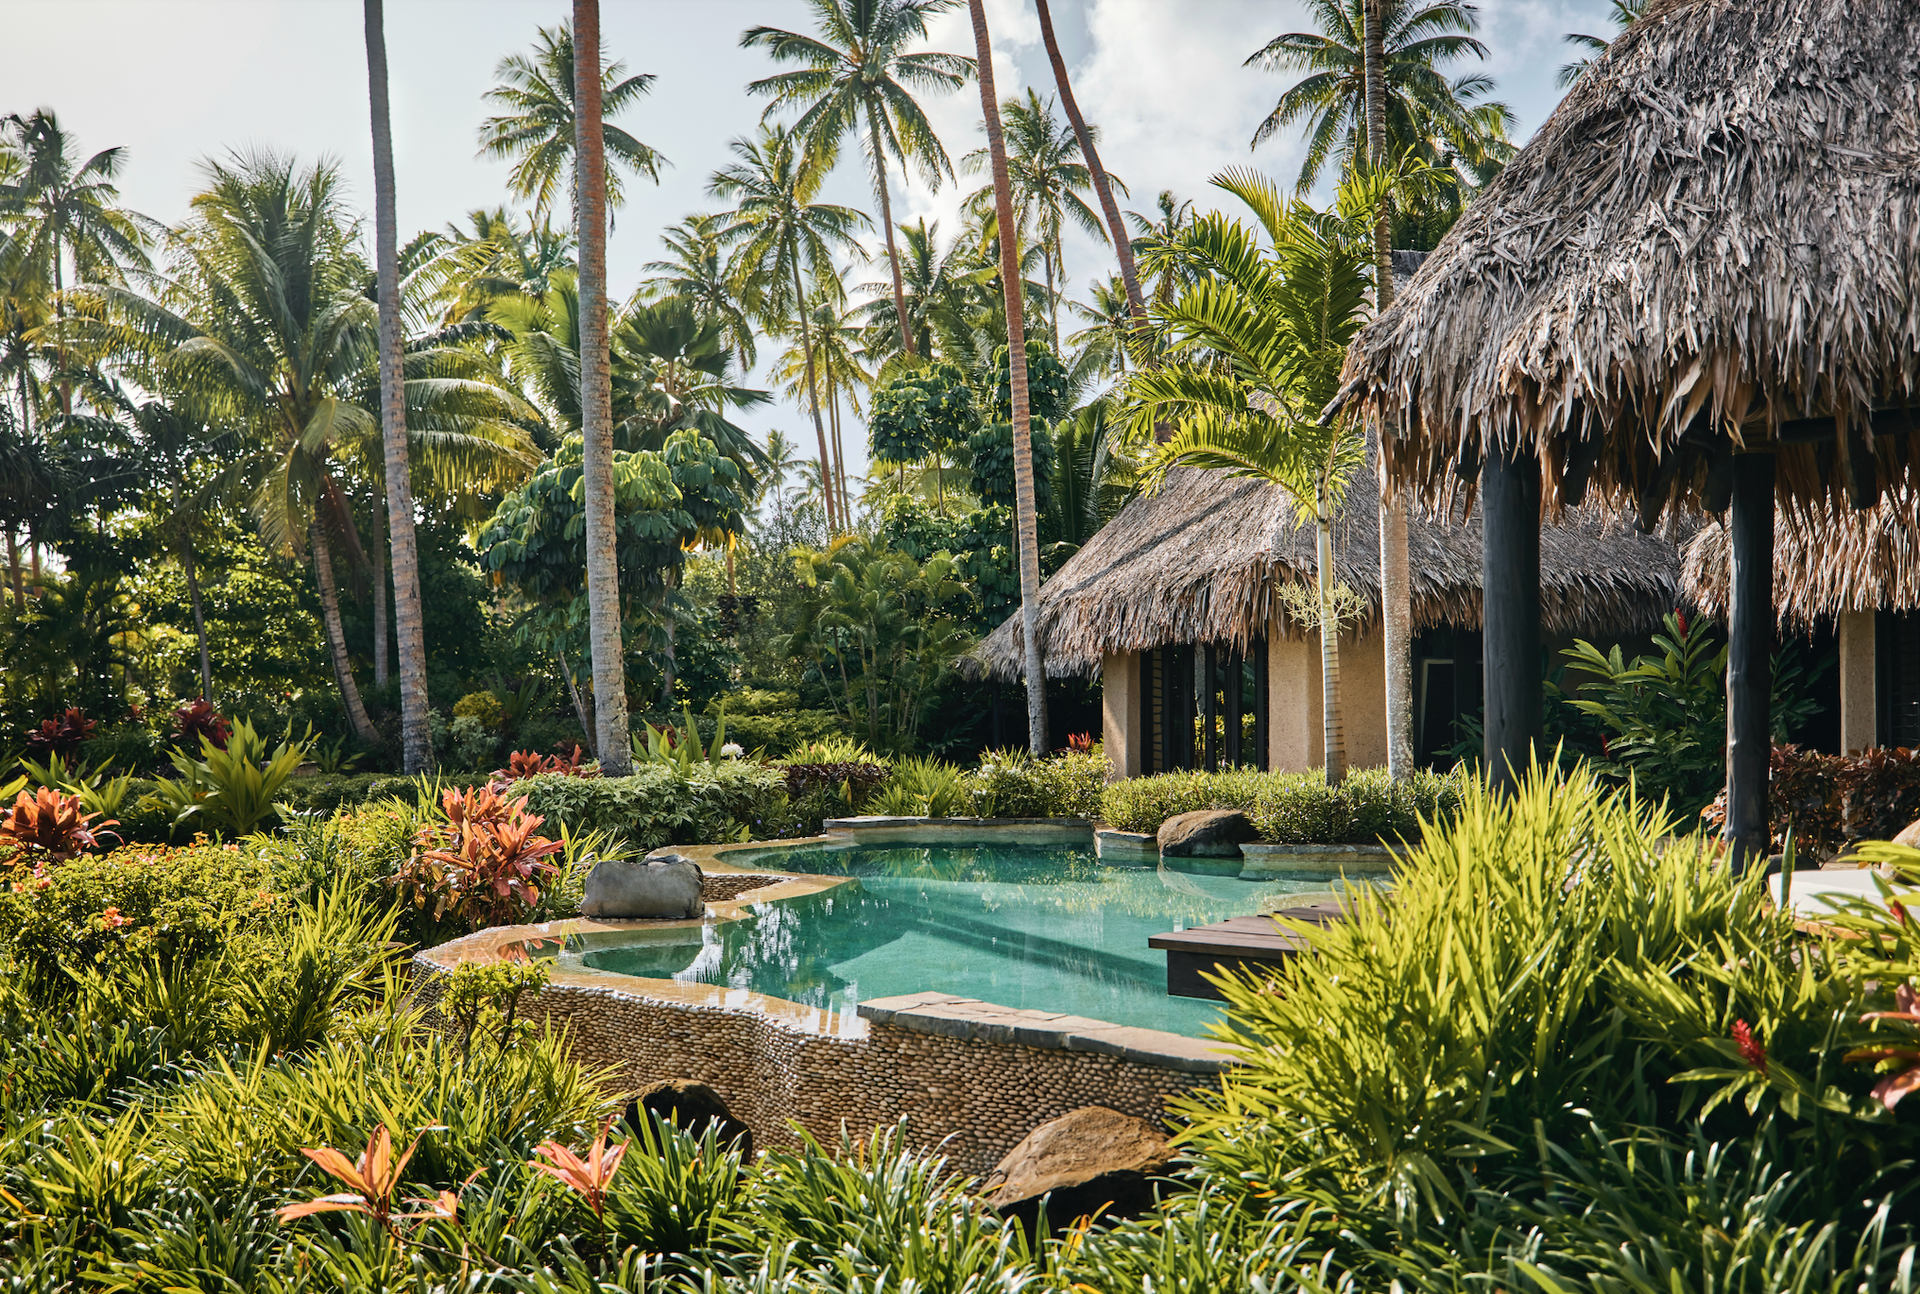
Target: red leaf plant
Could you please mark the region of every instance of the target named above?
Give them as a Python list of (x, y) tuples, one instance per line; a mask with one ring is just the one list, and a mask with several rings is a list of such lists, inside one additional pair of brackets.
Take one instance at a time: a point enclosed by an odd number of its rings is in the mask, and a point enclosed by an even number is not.
[(457, 1195), (443, 1190), (435, 1197), (406, 1201), (418, 1208), (416, 1212), (396, 1213), (396, 1197), (402, 1173), (419, 1145), (419, 1138), (395, 1161), (389, 1129), (383, 1124), (377, 1129), (357, 1159), (350, 1162), (342, 1152), (331, 1148), (304, 1148), (301, 1153), (349, 1190), (279, 1209), (276, 1216), (283, 1222), (326, 1212), (356, 1212), (367, 1216), (398, 1239), (395, 1222), (438, 1217), (451, 1219), (457, 1216)]
[(441, 793), (446, 822), (422, 828), (415, 838), (416, 853), (392, 880), (417, 909), (429, 909), (436, 921), (448, 916), (475, 928), (518, 924), (541, 899), (541, 884), (558, 870), (548, 859), (563, 849), (563, 843), (535, 834), (545, 818), (526, 813), (527, 797), (506, 802), (491, 785), (464, 791), (450, 787)]
[(491, 776), (494, 783), (503, 784), (543, 774), (557, 774), (581, 779), (598, 778), (600, 774), (597, 763), (587, 757), (578, 745), (574, 744), (569, 752), (546, 756), (534, 751), (518, 751), (510, 753), (506, 768), (495, 770)]
[[(1843, 1057), (1849, 1063), (1870, 1063), (1886, 1071), (1871, 1092), (1889, 1110), (1893, 1110), (1904, 1096), (1920, 1087), (1920, 1046), (1867, 1046), (1851, 1050)], [(1896, 990), (1896, 1011), (1868, 1012), (1861, 1017), (1862, 1023), (1889, 1021), (1913, 1027), (1920, 1024), (1920, 998), (1909, 984), (1902, 983)]]
[(35, 796), (21, 790), (12, 807), (0, 814), (0, 843), (12, 843), (20, 852), (22, 861), (33, 861), (37, 867), (49, 862), (63, 862), (100, 845), (102, 836), (118, 839), (117, 834), (103, 829), (118, 824), (117, 820), (94, 821), (102, 815), (84, 812), (80, 797), (41, 786)]
[(83, 709), (69, 707), (58, 717), (45, 720), (37, 728), (29, 730), (26, 740), (28, 753), (43, 759), (49, 754), (58, 753), (64, 758), (72, 756), (81, 744), (93, 736), (97, 727), (96, 722), (85, 717)]
[(612, 1125), (609, 1121), (589, 1148), (585, 1160), (565, 1146), (551, 1139), (537, 1147), (537, 1153), (547, 1162), (529, 1161), (529, 1166), (550, 1175), (582, 1197), (598, 1219), (602, 1218), (607, 1191), (630, 1143), (623, 1143), (608, 1149), (607, 1140)]
[(1090, 732), (1070, 734), (1067, 739), (1067, 748), (1072, 754), (1085, 755), (1091, 754), (1094, 740)]
[(1746, 1063), (1765, 1077), (1768, 1071), (1768, 1056), (1765, 1046), (1755, 1038), (1750, 1025), (1745, 1020), (1736, 1020), (1732, 1026), (1732, 1036), (1742, 1058)]
[(204, 697), (177, 708), (173, 713), (174, 736), (173, 743), (195, 756), (201, 751), (201, 738), (205, 737), (216, 749), (225, 750), (231, 733), (231, 723), (219, 714)]

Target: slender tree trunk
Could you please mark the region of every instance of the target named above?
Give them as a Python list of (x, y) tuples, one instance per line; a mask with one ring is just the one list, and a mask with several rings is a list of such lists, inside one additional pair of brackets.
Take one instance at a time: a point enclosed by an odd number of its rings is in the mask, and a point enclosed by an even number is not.
[(841, 514), (843, 518), (850, 518), (852, 513), (843, 439), (839, 387), (829, 376), (829, 398), (833, 446), (835, 457)]
[(203, 698), (211, 705), (216, 704), (211, 679), (210, 654), (204, 618), (202, 594), (197, 575), (197, 563), (190, 539), (186, 539), (182, 547), (182, 561), (189, 594), (199, 656), (201, 680), (203, 685)]
[(22, 566), (20, 560), (16, 530), (10, 523), (6, 529), (5, 537), (8, 567), (9, 582), (16, 612), (23, 610), (25, 605), (25, 596)]
[(881, 210), (884, 236), (888, 254), (896, 313), (903, 351), (909, 360), (916, 358), (904, 298), (903, 281), (891, 217), (890, 197), (882, 134), (879, 128), (878, 107), (869, 100), (867, 107), (875, 167), (875, 187)]
[[(1045, 266), (1046, 282), (1049, 310), (1049, 326), (1050, 346), (1057, 358), (1059, 354), (1058, 311), (1058, 293), (1055, 287), (1055, 262), (1053, 249), (1048, 247), (1043, 258)], [(1064, 284), (1064, 270), (1060, 281)]]
[(1017, 228), (1014, 219), (1006, 152), (993, 77), (991, 44), (982, 0), (968, 0), (975, 41), (978, 76), (994, 182), (1009, 355), (1016, 497), (1016, 524), (1028, 710), (1030, 754), (1044, 756), (1048, 742), (1043, 655), (1038, 632), (1038, 603), (1040, 584), (1030, 410)]
[[(423, 623), (405, 405), (402, 322), (400, 312), (396, 184), (392, 148), (382, 0), (365, 0), (364, 17), (375, 175), (376, 265), (379, 298), (381, 415), (385, 492), (385, 529), (390, 537), (394, 623), (398, 647), (404, 771), (415, 775), (433, 767), (426, 678)], [(385, 580), (376, 571), (376, 683), (385, 682), (388, 646), (385, 634)]]
[(662, 708), (670, 712), (673, 708), (673, 696), (676, 673), (677, 626), (670, 609), (663, 605), (662, 613), (665, 620), (666, 641), (661, 698)]
[[(564, 680), (583, 732), (590, 746), (597, 744), (597, 726), (590, 698), (586, 698), (578, 689), (571, 666), (563, 652), (558, 652), (558, 656)], [(597, 745), (594, 754), (598, 758)]]
[(1342, 782), (1347, 772), (1340, 699), (1339, 627), (1333, 595), (1335, 576), (1332, 519), (1324, 493), (1320, 499), (1321, 511), (1317, 528), (1318, 590), (1321, 604), (1320, 625), (1323, 701), (1323, 736), (1325, 781), (1330, 786)]
[[(1381, 562), (1383, 651), (1385, 666), (1386, 725), (1389, 775), (1397, 780), (1409, 777), (1415, 768), (1412, 735), (1412, 629), (1407, 501), (1395, 492), (1387, 471), (1386, 427), (1378, 428), (1376, 464), (1379, 483), (1379, 521)], [(1364, 0), (1365, 30), (1364, 50), (1369, 159), (1378, 171), (1388, 167), (1385, 119), (1384, 38), (1381, 0)], [(1384, 202), (1375, 220), (1376, 317), (1388, 310), (1393, 298), (1390, 207)]]
[(377, 502), (373, 510), (373, 585), (372, 626), (374, 687), (384, 689), (389, 677), (389, 657), (388, 588), (390, 561), (384, 514), (384, 500)]
[(579, 185), (578, 276), (585, 531), (593, 684), (598, 750), (603, 772), (619, 777), (632, 771), (617, 563), (606, 283), (606, 186), (598, 0), (574, 0), (576, 157)]
[(339, 594), (328, 544), (317, 515), (309, 524), (309, 540), (312, 547), (316, 578), (322, 609), (322, 619), (332, 662), (350, 725), (357, 740), (363, 745), (371, 747), (381, 745), (380, 735), (371, 723), (354, 679), (340, 611)]
[(799, 323), (806, 373), (806, 388), (820, 452), (821, 482), (823, 502), (829, 535), (838, 531), (831, 462), (827, 435), (820, 410), (814, 355), (800, 274), (796, 247), (792, 263), (793, 286), (800, 306)]
[(1084, 160), (1088, 167), (1116, 252), (1131, 314), (1136, 328), (1144, 329), (1148, 320), (1128, 235), (1107, 176), (1099, 159), (1092, 133), (1078, 107), (1072, 91), (1067, 70), (1055, 36), (1047, 0), (1036, 0), (1041, 29), (1063, 108), (1072, 126)]

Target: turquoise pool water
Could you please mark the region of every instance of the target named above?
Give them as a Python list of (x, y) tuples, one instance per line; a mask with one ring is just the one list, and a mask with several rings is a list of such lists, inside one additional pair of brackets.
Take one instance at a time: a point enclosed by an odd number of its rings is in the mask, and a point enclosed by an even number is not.
[(1164, 953), (1146, 947), (1149, 935), (1259, 912), (1264, 894), (1323, 893), (1336, 886), (1327, 880), (1240, 880), (1235, 862), (1191, 860), (1192, 870), (1104, 865), (1086, 849), (890, 847), (782, 852), (761, 862), (772, 870), (854, 877), (850, 883), (816, 895), (755, 905), (746, 919), (689, 929), (637, 932), (633, 943), (587, 950), (579, 958), (586, 967), (614, 973), (746, 989), (844, 1013), (861, 1001), (928, 990), (1197, 1036), (1221, 1016), (1217, 1003), (1166, 996)]

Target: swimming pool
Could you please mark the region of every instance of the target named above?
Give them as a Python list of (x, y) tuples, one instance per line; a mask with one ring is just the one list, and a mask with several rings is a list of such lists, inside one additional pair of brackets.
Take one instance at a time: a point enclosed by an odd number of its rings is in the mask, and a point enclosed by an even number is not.
[(581, 965), (601, 972), (745, 989), (837, 1012), (850, 1012), (859, 1001), (934, 990), (1020, 1008), (1032, 1008), (1196, 1036), (1221, 1017), (1218, 1003), (1166, 996), (1164, 954), (1146, 947), (1149, 935), (1259, 912), (1263, 895), (1326, 892), (1338, 884), (1324, 879), (1238, 879), (1238, 860), (1167, 860), (1159, 866), (1104, 865), (1090, 849), (1019, 847), (887, 847), (782, 850), (757, 862), (787, 872), (852, 878), (823, 892), (751, 905), (744, 919), (625, 933), (616, 946), (594, 946), (571, 954)]

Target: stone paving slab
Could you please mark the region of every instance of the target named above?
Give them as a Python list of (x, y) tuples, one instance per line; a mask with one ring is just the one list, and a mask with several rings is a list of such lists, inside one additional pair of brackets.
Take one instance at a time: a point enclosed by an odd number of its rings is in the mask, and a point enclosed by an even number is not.
[(873, 1025), (892, 1025), (906, 1030), (955, 1039), (1104, 1054), (1138, 1064), (1191, 1073), (1219, 1073), (1234, 1063), (1231, 1051), (1220, 1044), (1167, 1032), (1114, 1024), (1085, 1017), (1002, 1006), (973, 999), (931, 992), (877, 999), (859, 1004), (857, 1013)]

